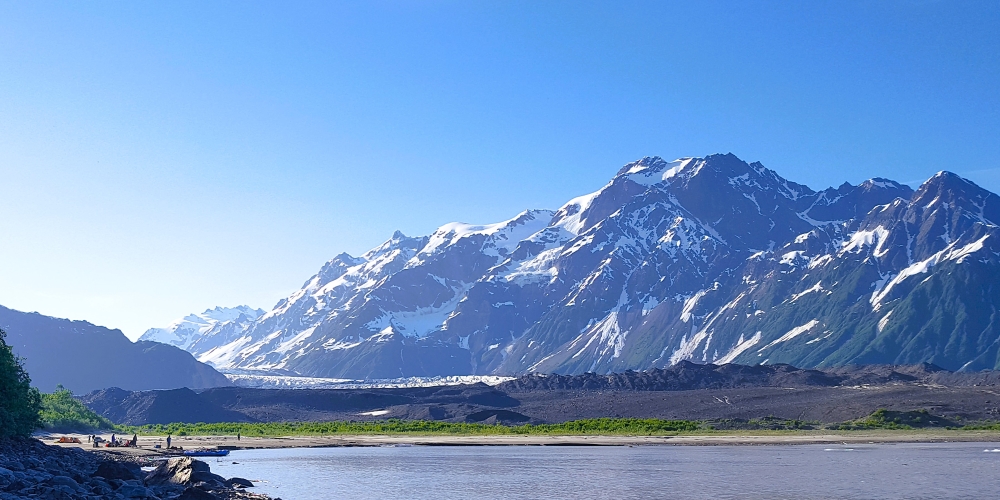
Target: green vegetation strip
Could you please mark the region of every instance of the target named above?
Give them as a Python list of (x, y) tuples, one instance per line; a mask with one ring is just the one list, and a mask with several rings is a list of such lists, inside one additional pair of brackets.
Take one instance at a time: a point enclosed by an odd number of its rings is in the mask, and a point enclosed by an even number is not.
[(255, 437), (270, 437), (304, 435), (353, 435), (400, 434), (475, 435), (664, 435), (695, 431), (702, 428), (701, 422), (680, 420), (636, 419), (620, 419), (602, 418), (572, 421), (559, 424), (529, 424), (508, 426), (500, 424), (454, 423), (431, 421), (417, 421), (391, 420), (368, 422), (292, 422), (270, 423), (210, 423), (131, 426), (114, 426), (118, 432), (148, 435), (235, 435), (238, 431), (242, 436)]
[(900, 412), (881, 409), (862, 419), (832, 424), (767, 417), (755, 419), (721, 419), (700, 421), (623, 418), (603, 418), (578, 420), (555, 424), (526, 424), (514, 425), (389, 419), (380, 421), (287, 422), (259, 423), (179, 423), (133, 426), (115, 424), (94, 412), (75, 399), (69, 391), (61, 388), (52, 394), (41, 394), (41, 410), (39, 414), (42, 427), (51, 432), (86, 432), (111, 431), (125, 434), (193, 436), (220, 436), (240, 434), (249, 437), (309, 436), (334, 435), (466, 435), (471, 436), (494, 435), (603, 435), (656, 436), (684, 434), (710, 434), (753, 431), (762, 432), (792, 432), (814, 430), (845, 431), (880, 430), (910, 430), (924, 428), (960, 430), (1000, 431), (1000, 422), (980, 422), (963, 426), (954, 421), (930, 414), (925, 410)]

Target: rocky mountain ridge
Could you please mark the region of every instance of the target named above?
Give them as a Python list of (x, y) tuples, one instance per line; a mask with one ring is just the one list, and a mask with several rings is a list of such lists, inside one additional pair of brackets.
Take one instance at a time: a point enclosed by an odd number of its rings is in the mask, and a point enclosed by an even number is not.
[(787, 363), (810, 368), (868, 363), (895, 364), (935, 363), (951, 370), (995, 369), (1000, 361), (1000, 327), (993, 319), (1000, 297), (996, 235), (1000, 214), (1000, 198), (960, 177), (943, 171), (916, 189), (880, 178), (818, 191), (787, 180), (761, 165), (728, 154), (671, 161), (651, 156), (626, 165), (599, 191), (573, 199), (555, 211), (527, 210), (509, 220), (492, 225), (446, 224), (429, 236), (409, 237), (399, 233), (360, 257), (338, 254), (293, 294), (241, 329), (229, 331), (198, 358), (224, 370), (272, 370), (318, 377), (375, 378), (434, 375), (614, 372), (668, 367), (686, 360), (701, 363)]
[(228, 379), (210, 366), (199, 362), (189, 353), (176, 347), (148, 341), (131, 342), (120, 330), (113, 330), (82, 321), (74, 321), (18, 311), (0, 306), (0, 327), (7, 332), (7, 341), (15, 354), (24, 358), (24, 365), (32, 380), (32, 385), (44, 392), (52, 392), (59, 384), (79, 394), (108, 387), (121, 387), (133, 390), (168, 389), (183, 387), (198, 389), (230, 385)]

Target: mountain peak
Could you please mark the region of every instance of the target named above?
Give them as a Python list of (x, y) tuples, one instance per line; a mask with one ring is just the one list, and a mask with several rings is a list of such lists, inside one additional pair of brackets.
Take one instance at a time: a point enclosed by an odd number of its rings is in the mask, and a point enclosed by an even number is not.
[(949, 198), (962, 198), (980, 200), (997, 196), (982, 188), (971, 181), (949, 171), (940, 171), (919, 186), (913, 200), (919, 205), (922, 205), (921, 201), (930, 196), (936, 199), (943, 195)]
[(892, 180), (884, 178), (877, 177), (866, 180), (859, 185), (864, 189), (869, 190), (875, 188), (907, 189), (907, 186)]
[(667, 162), (660, 157), (655, 156), (651, 157), (645, 157), (638, 161), (625, 165), (616, 175), (616, 179), (623, 178), (644, 186), (651, 186), (668, 180), (687, 170), (694, 169), (690, 175), (696, 174), (698, 167), (704, 162), (699, 158), (686, 157), (677, 159), (671, 162)]

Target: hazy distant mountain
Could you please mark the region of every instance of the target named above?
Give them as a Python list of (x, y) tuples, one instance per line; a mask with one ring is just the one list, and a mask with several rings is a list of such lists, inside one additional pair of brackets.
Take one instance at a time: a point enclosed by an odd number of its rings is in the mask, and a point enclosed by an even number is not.
[(52, 392), (59, 383), (77, 394), (112, 387), (134, 390), (169, 389), (185, 387), (196, 389), (229, 385), (228, 379), (211, 367), (199, 362), (189, 353), (179, 348), (154, 342), (141, 341), (133, 343), (119, 330), (112, 330), (83, 321), (72, 321), (0, 307), (0, 327), (8, 333), (7, 340), (15, 354), (25, 358), (25, 366), (32, 379), (32, 384), (44, 392)]
[(428, 236), (410, 238), (400, 233), (358, 258), (342, 254), (331, 260), (299, 290), (241, 330), (227, 332), (230, 341), (200, 352), (200, 358), (224, 369), (281, 369), (321, 377), (376, 378), (423, 375), (615, 372), (669, 366), (686, 359), (695, 362), (788, 363), (807, 368), (860, 363), (914, 364), (927, 361), (952, 370), (1000, 367), (1000, 326), (995, 318), (1000, 299), (997, 230), (1000, 219), (1000, 198), (951, 173), (939, 173), (916, 190), (884, 178), (817, 191), (787, 180), (758, 163), (749, 164), (730, 154), (668, 161), (653, 157), (626, 165), (599, 191), (573, 199), (556, 211), (528, 210), (505, 222), (489, 225), (447, 224)]
[(216, 307), (212, 309), (208, 309), (199, 314), (190, 314), (175, 321), (165, 328), (150, 328), (138, 339), (142, 341), (152, 341), (172, 345), (188, 351), (196, 355), (234, 340), (226, 335), (230, 332), (240, 332), (266, 311), (260, 309), (254, 309), (244, 305), (234, 307)]

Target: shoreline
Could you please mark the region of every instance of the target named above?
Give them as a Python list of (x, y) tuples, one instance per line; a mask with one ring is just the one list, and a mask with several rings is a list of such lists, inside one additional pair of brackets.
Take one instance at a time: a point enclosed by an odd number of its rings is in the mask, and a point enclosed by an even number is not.
[[(798, 431), (770, 432), (697, 433), (662, 436), (588, 435), (417, 435), (411, 434), (389, 435), (343, 435), (264, 437), (243, 437), (239, 441), (233, 436), (173, 436), (172, 444), (186, 449), (205, 448), (217, 448), (233, 450), (298, 448), (402, 446), (742, 446), (775, 445), (933, 443), (944, 442), (1000, 442), (1000, 431), (901, 430), (897, 431), (850, 431), (840, 432), (818, 431)], [(152, 458), (172, 456), (161, 449), (155, 449), (154, 444), (165, 446), (165, 436), (139, 436), (139, 448), (94, 448), (88, 443), (86, 434), (44, 434), (35, 436), (48, 445)], [(53, 443), (54, 439), (64, 435), (81, 438), (82, 444)]]

